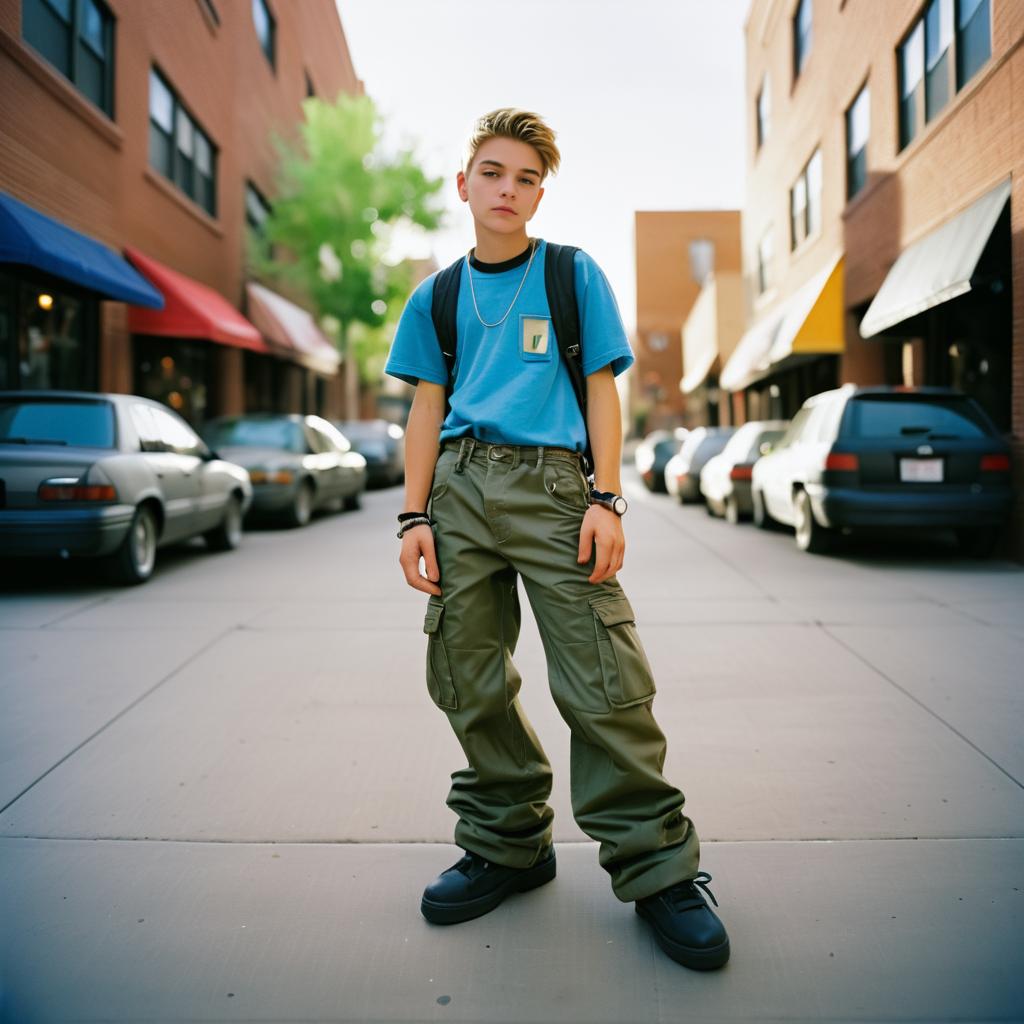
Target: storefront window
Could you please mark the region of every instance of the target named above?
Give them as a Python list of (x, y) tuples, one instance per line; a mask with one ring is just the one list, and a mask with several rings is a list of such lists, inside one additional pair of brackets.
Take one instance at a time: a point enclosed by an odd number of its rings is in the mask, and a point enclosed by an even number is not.
[(204, 421), (215, 413), (209, 405), (215, 392), (213, 379), (215, 359), (210, 344), (180, 339), (136, 336), (134, 340), (135, 363), (133, 392), (163, 403), (176, 411), (195, 428), (199, 429)]
[(90, 313), (91, 300), (80, 299), (54, 289), (20, 280), (17, 290), (16, 336), (14, 350), (17, 363), (16, 386), (23, 388), (88, 390), (95, 389), (94, 359), (85, 335), (88, 329), (86, 318)]

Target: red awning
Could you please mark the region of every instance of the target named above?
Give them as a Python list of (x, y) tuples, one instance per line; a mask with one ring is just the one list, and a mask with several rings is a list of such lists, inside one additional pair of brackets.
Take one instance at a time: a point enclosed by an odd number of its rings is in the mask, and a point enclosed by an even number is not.
[(259, 330), (251, 323), (220, 294), (207, 286), (130, 247), (125, 247), (124, 252), (129, 261), (164, 295), (165, 305), (162, 311), (129, 306), (129, 330), (138, 334), (207, 339), (218, 343), (262, 353), (271, 351), (262, 339)]
[(328, 375), (336, 375), (341, 358), (336, 348), (322, 332), (309, 312), (268, 288), (251, 281), (246, 287), (248, 299), (248, 314), (276, 355), (289, 359), (317, 372)]

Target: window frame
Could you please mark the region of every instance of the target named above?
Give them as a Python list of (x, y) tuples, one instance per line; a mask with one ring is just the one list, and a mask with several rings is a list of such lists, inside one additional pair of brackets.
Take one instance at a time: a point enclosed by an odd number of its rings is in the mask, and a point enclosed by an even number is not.
[[(867, 151), (870, 138), (870, 83), (865, 81), (845, 111), (846, 189), (846, 197), (848, 201), (860, 193), (867, 183)], [(864, 141), (856, 152), (851, 151), (853, 139), (854, 117), (857, 106), (863, 101), (866, 106), (865, 118), (866, 122)]]
[[(64, 78), (91, 104), (111, 120), (115, 121), (116, 16), (104, 0), (68, 0), (71, 20), (66, 20), (51, 0), (21, 0), (21, 39), (42, 60)], [(64, 26), (64, 43), (66, 68), (54, 62), (26, 33), (26, 27), (32, 23), (26, 12), (31, 8), (42, 9)], [(83, 86), (82, 60), (79, 50), (86, 47), (100, 64), (101, 102), (97, 101)], [(84, 34), (85, 11), (89, 3), (100, 14), (104, 53), (98, 55)]]
[[(149, 125), (147, 161), (149, 167), (156, 171), (209, 216), (217, 220), (218, 165), (219, 149), (205, 130), (182, 102), (177, 92), (156, 64), (150, 64), (148, 109)], [(170, 116), (171, 124), (170, 132), (155, 119), (153, 106), (154, 78), (167, 91), (171, 102)], [(155, 131), (169, 149), (169, 167), (160, 166), (154, 159), (153, 135)], [(191, 133), (191, 153), (186, 155), (182, 150), (179, 129), (183, 123)], [(208, 151), (210, 173), (206, 176), (199, 167), (198, 150), (204, 145)], [(203, 194), (204, 183), (208, 183), (209, 199), (207, 203)]]
[[(268, 0), (251, 0), (251, 13), (253, 17), (253, 22), (260, 48), (275, 74), (277, 69), (276, 65), (277, 21), (270, 7)], [(266, 19), (267, 25), (267, 37), (266, 41), (261, 35), (259, 22), (256, 15), (257, 6), (261, 9)]]
[[(793, 12), (791, 24), (792, 30), (792, 80), (795, 85), (807, 64), (813, 45), (813, 0), (798, 0)], [(801, 37), (800, 26), (801, 13), (807, 9), (806, 32)]]
[[(958, 95), (992, 58), (991, 0), (927, 0), (896, 46), (894, 53), (897, 82), (897, 153), (901, 152), (926, 131), (928, 125), (945, 111)], [(970, 67), (966, 65), (967, 50), (966, 37), (973, 30), (978, 16), (983, 16), (987, 28), (986, 51), (983, 57)], [(948, 44), (929, 64), (929, 48), (937, 24), (941, 35), (942, 27), (949, 24), (948, 18), (943, 19), (943, 11), (950, 12), (952, 21)], [(906, 67), (911, 57), (921, 72), (909, 93), (906, 86)], [(964, 6), (968, 1), (975, 4), (967, 21), (962, 23)], [(944, 82), (944, 97), (935, 83)], [(939, 17), (930, 17), (936, 11)]]
[[(789, 209), (791, 252), (794, 252), (810, 239), (817, 237), (821, 232), (822, 225), (823, 169), (823, 157), (820, 142), (811, 153), (789, 191), (790, 200)], [(818, 179), (818, 190), (812, 191), (810, 169), (816, 159), (821, 170)], [(801, 190), (803, 195), (803, 202), (798, 210), (795, 201)]]

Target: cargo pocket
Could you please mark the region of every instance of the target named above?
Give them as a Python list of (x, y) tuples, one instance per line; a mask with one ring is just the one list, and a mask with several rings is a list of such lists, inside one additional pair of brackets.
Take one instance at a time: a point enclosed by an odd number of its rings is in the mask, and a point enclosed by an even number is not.
[(609, 701), (614, 707), (627, 707), (650, 700), (656, 692), (653, 674), (637, 632), (634, 613), (627, 598), (623, 596), (604, 596), (592, 599), (590, 603), (596, 618), (597, 643), (606, 693)]
[(457, 710), (458, 704), (449, 662), (440, 628), (445, 608), (443, 602), (432, 596), (429, 599), (423, 629), (428, 636), (427, 660), (426, 671), (428, 690), (432, 700), (440, 709)]

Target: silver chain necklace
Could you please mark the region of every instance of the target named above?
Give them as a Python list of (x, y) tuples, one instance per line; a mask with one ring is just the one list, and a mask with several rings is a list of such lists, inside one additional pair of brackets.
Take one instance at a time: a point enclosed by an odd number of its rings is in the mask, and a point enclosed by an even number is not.
[(501, 319), (494, 323), (487, 323), (480, 314), (474, 287), (472, 270), (468, 252), (465, 258), (474, 308), (477, 317), (482, 326), (489, 328), (499, 326), (505, 321), (512, 310), (526, 281), (538, 244), (534, 238), (531, 242), (530, 256), (523, 277), (510, 305)]

